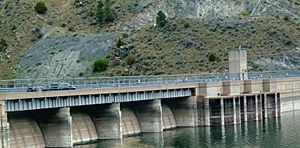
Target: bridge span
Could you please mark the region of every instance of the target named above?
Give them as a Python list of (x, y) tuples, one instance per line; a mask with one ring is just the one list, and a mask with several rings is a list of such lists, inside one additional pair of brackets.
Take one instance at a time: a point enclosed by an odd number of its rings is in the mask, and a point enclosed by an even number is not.
[[(0, 136), (2, 147), (71, 147), (74, 145), (104, 139), (121, 139), (124, 137), (141, 133), (154, 132), (161, 132), (169, 129), (181, 127), (209, 126), (220, 125), (224, 126), (254, 120), (267, 120), (271, 118), (280, 118), (282, 112), (300, 109), (300, 78), (296, 75), (288, 75), (284, 74), (284, 77), (279, 75), (251, 77), (246, 80), (230, 77), (212, 77), (205, 81), (184, 76), (176, 79), (168, 79), (144, 83), (138, 80), (136, 85), (129, 85), (113, 82), (117, 85), (108, 85), (105, 87), (82, 87), (82, 89), (61, 91), (40, 91), (34, 92), (16, 91), (0, 92), (1, 130)], [(18, 90), (18, 86), (13, 89)], [(86, 86), (94, 86), (90, 84)]]

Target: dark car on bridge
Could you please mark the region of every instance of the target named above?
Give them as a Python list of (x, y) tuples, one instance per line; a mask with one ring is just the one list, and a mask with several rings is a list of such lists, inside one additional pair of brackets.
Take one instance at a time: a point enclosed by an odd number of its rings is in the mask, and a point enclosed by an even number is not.
[(71, 85), (67, 83), (63, 83), (65, 84), (52, 84), (47, 86), (42, 89), (42, 91), (51, 91), (66, 90), (76, 90), (76, 87)]
[(30, 92), (34, 92), (38, 91), (38, 87), (37, 86), (29, 85), (27, 86), (27, 90), (25, 91)]

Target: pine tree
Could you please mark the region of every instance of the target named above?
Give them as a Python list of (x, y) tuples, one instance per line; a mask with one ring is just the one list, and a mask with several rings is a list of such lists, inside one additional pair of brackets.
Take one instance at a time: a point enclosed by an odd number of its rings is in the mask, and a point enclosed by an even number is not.
[(167, 22), (166, 17), (166, 15), (161, 11), (160, 11), (157, 13), (156, 22), (159, 27), (161, 27), (165, 26)]

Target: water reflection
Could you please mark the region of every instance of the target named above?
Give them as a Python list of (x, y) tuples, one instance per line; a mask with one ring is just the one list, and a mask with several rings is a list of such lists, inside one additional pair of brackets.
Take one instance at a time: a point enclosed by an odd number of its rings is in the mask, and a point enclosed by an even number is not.
[(214, 147), (234, 147), (238, 148), (259, 147), (270, 147), (274, 148), (281, 147), (299, 147), (300, 143), (299, 137), (300, 133), (300, 111), (294, 112), (284, 113), (280, 119), (270, 118), (269, 119), (256, 122), (246, 122), (241, 124), (229, 126), (200, 127), (194, 128), (181, 128), (164, 132), (159, 134), (142, 134), (137, 136), (125, 138), (123, 140), (111, 141), (110, 140), (100, 141), (100, 143), (81, 146), (76, 147), (115, 147), (130, 148), (134, 147), (153, 148), (169, 147), (182, 148)]

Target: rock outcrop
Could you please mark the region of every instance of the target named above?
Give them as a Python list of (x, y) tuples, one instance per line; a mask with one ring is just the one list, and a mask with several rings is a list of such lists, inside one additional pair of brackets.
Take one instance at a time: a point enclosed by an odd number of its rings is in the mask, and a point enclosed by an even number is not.
[(94, 59), (104, 57), (108, 55), (115, 44), (117, 39), (114, 35), (110, 34), (102, 34), (100, 35), (89, 35), (67, 36), (63, 36), (53, 37), (41, 40), (36, 44), (32, 47), (27, 50), (18, 67), (17, 68), (17, 72), (16, 74), (17, 78), (53, 78), (78, 77), (82, 73), (92, 73), (92, 64)]

